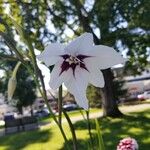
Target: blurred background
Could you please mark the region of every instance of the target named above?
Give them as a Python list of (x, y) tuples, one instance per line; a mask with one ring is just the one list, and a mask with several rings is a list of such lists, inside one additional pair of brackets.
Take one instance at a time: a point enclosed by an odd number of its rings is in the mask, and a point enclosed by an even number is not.
[[(89, 32), (93, 34), (95, 44), (101, 44), (110, 46), (123, 55), (128, 60), (125, 65), (119, 65), (115, 66), (111, 69), (103, 70), (105, 81), (107, 86), (100, 93), (100, 89), (89, 85), (87, 91), (87, 95), (89, 99), (90, 107), (95, 107), (99, 108), (103, 107), (104, 111), (104, 115), (113, 116), (117, 116), (121, 114), (117, 105), (137, 101), (141, 101), (150, 98), (150, 70), (149, 66), (150, 56), (150, 30), (149, 26), (150, 14), (150, 1), (146, 0), (77, 0), (42, 0), (38, 1), (34, 0), (1, 0), (0, 3), (0, 78), (0, 91), (1, 95), (0, 100), (0, 106), (4, 109), (0, 109), (0, 117), (3, 118), (7, 113), (14, 112), (18, 114), (37, 114), (45, 109), (45, 105), (44, 101), (41, 97), (33, 80), (29, 73), (23, 66), (19, 68), (17, 75), (17, 87), (12, 100), (8, 102), (7, 95), (7, 87), (8, 81), (16, 64), (18, 59), (13, 50), (15, 48), (19, 49), (20, 53), (25, 56), (28, 55), (27, 47), (22, 40), (15, 29), (14, 25), (10, 20), (9, 16), (13, 17), (16, 22), (23, 27), (26, 34), (31, 40), (36, 54), (39, 55), (46, 45), (55, 42), (61, 42), (66, 43), (85, 32)], [(57, 98), (57, 91), (53, 91), (48, 87), (48, 83), (50, 76), (50, 70), (44, 66), (39, 64), (40, 67), (44, 76), (49, 102), (54, 112), (57, 112), (57, 100), (54, 100), (53, 95)], [(65, 109), (72, 110), (78, 108), (75, 103), (73, 96), (65, 89), (63, 93), (64, 98), (63, 103)]]

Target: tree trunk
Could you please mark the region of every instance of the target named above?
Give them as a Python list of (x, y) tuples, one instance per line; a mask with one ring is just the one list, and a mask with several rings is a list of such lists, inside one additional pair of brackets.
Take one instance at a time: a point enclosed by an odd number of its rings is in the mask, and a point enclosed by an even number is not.
[(30, 106), (30, 111), (32, 117), (33, 115), (33, 109), (31, 104)]
[(106, 116), (115, 117), (119, 117), (123, 115), (118, 108), (116, 101), (114, 98), (113, 92), (112, 88), (113, 90), (113, 74), (111, 70), (112, 69), (105, 69), (107, 70), (102, 70), (104, 77), (105, 83), (105, 87), (101, 89), (102, 103), (103, 111), (103, 115)]

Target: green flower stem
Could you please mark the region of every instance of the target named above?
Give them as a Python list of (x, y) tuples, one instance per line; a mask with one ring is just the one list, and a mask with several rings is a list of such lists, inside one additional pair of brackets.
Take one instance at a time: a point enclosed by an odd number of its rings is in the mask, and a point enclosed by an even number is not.
[(20, 60), (16, 65), (13, 71), (12, 76), (12, 77), (16, 77), (17, 72), (19, 67), (21, 64)]
[(87, 120), (85, 115), (84, 114), (84, 113), (81, 109), (79, 110), (85, 122)]
[(59, 92), (58, 103), (58, 112), (59, 110), (58, 121), (61, 126), (62, 116), (62, 89), (63, 91), (62, 84), (59, 88)]
[(93, 144), (94, 146), (93, 141), (91, 130), (90, 120), (89, 115), (89, 111), (90, 110), (86, 111), (87, 121), (87, 126), (90, 138), (90, 144), (93, 149)]
[(91, 149), (89, 150), (94, 149), (93, 144), (93, 140), (92, 136), (90, 123), (89, 114), (89, 109), (88, 111), (84, 111), (86, 112), (86, 117), (82, 111), (81, 109), (80, 112), (84, 119), (84, 122), (85, 120), (87, 124), (87, 128), (89, 133), (90, 139), (90, 143), (87, 143), (88, 147), (88, 149)]
[(78, 150), (77, 145), (77, 140), (74, 127), (71, 121), (71, 120), (65, 110), (63, 110), (64, 115), (67, 120), (72, 134), (73, 142), (73, 148), (74, 150)]
[(13, 50), (14, 52), (21, 62), (24, 63), (24, 59), (22, 55), (15, 46), (13, 42), (12, 43), (12, 39), (8, 36), (7, 35), (7, 34), (1, 31), (0, 30), (0, 34), (4, 39), (9, 48), (11, 48), (12, 52)]
[(41, 95), (42, 95), (43, 92), (42, 91), (40, 87), (39, 81), (37, 77), (36, 75), (35, 77), (35, 74), (31, 67), (27, 65), (24, 67), (26, 67), (28, 71), (31, 75), (33, 78), (38, 89)]
[(98, 141), (98, 150), (105, 150), (104, 142), (103, 139), (101, 131), (100, 126), (98, 122), (98, 119), (95, 119), (96, 128)]
[(9, 55), (0, 54), (0, 59), (12, 61), (18, 61), (20, 60), (16, 57)]
[(74, 150), (77, 150), (77, 141), (75, 132), (74, 127), (68, 115), (65, 110), (62, 109), (62, 98), (63, 100), (62, 93), (63, 89), (62, 84), (59, 88), (59, 92), (58, 103), (58, 107), (59, 113), (58, 117), (59, 125), (62, 126), (61, 122), (62, 118), (62, 110), (63, 112), (65, 117), (68, 123), (72, 134), (73, 142), (73, 146)]

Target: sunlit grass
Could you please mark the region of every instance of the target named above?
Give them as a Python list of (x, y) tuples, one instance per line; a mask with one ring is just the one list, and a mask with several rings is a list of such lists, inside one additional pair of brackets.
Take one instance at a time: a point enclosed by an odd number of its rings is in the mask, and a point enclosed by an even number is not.
[[(141, 110), (141, 112), (138, 112), (130, 113), (126, 116), (122, 118), (118, 118), (114, 119), (110, 118), (101, 118), (99, 119), (100, 127), (101, 125), (106, 150), (115, 150), (118, 143), (121, 138), (127, 137), (129, 136), (135, 138), (138, 142), (140, 146), (140, 150), (149, 150), (150, 140), (150, 125), (149, 121), (150, 115), (150, 110)], [(11, 135), (8, 135), (0, 138), (0, 150), (65, 150), (66, 148), (66, 144), (63, 139), (61, 135), (59, 130), (55, 124), (51, 124), (48, 126), (46, 126), (38, 130), (31, 131), (19, 133)], [(79, 150), (87, 150), (88, 148), (89, 141), (89, 137), (87, 129), (87, 125), (85, 121), (79, 121), (74, 124), (74, 125), (78, 139), (78, 142)], [(96, 150), (97, 145), (95, 137), (95, 132), (96, 134), (95, 127), (95, 121), (91, 119), (91, 126), (93, 135), (94, 143), (93, 148), (94, 146)], [(66, 122), (62, 125), (65, 129), (66, 134), (69, 140), (70, 145), (72, 146), (71, 135), (69, 128)], [(74, 112), (70, 114), (73, 115), (81, 115), (77, 112)]]
[[(83, 113), (85, 116), (85, 111), (81, 109), (82, 110), (77, 110), (68, 112), (69, 117), (73, 117), (82, 116)], [(48, 117), (50, 116), (42, 118), (41, 119), (40, 117), (39, 122), (43, 122), (48, 123), (52, 121), (53, 121), (52, 117)], [(96, 113), (101, 112), (102, 112), (102, 109), (95, 108), (91, 108), (93, 109), (90, 109), (90, 113), (93, 113), (98, 112)], [(62, 115), (62, 118), (64, 118), (64, 115)], [(82, 113), (82, 114), (81, 115), (81, 113)]]

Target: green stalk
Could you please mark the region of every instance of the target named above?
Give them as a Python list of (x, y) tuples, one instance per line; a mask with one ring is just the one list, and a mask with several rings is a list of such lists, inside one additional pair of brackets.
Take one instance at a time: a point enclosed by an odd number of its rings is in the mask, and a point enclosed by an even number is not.
[(81, 109), (79, 110), (85, 122), (87, 120), (84, 114)]
[(97, 119), (95, 119), (96, 128), (98, 141), (98, 150), (105, 150), (104, 144), (101, 131), (100, 126)]
[(62, 116), (62, 92), (63, 88), (62, 90), (62, 84), (59, 88), (59, 92), (58, 103), (58, 112), (59, 110), (58, 121), (61, 126)]
[(77, 140), (74, 127), (71, 121), (71, 120), (65, 110), (63, 110), (64, 115), (67, 120), (72, 134), (73, 142), (73, 148), (74, 150), (78, 150), (77, 145)]
[(4, 39), (7, 45), (11, 50), (15, 52), (16, 55), (23, 64), (24, 64), (24, 59), (22, 55), (18, 50), (14, 44), (12, 39), (5, 33), (1, 31), (0, 30), (0, 34)]
[(68, 123), (72, 134), (73, 142), (73, 149), (76, 150), (77, 150), (77, 141), (74, 127), (71, 121), (71, 120), (68, 115), (65, 111), (65, 110), (62, 109), (62, 97), (63, 99), (62, 94), (63, 89), (62, 84), (59, 88), (59, 91), (58, 104), (59, 113), (58, 117), (59, 121), (58, 119), (59, 123), (59, 125), (62, 126), (61, 122), (62, 118), (62, 110), (63, 112), (65, 117)]
[(90, 144), (93, 149), (93, 144), (94, 146), (93, 141), (91, 130), (91, 128), (89, 116), (89, 111), (90, 110), (86, 111), (87, 121), (87, 126), (90, 138)]

